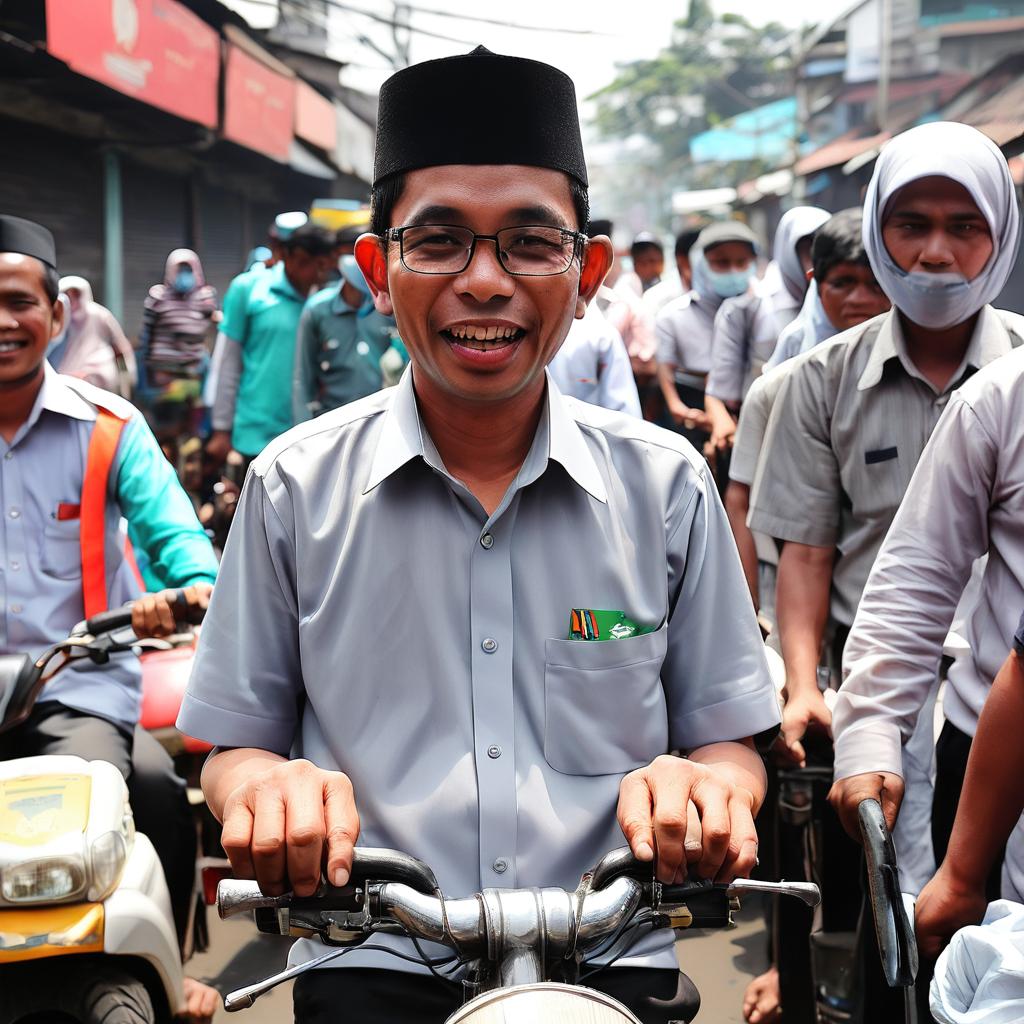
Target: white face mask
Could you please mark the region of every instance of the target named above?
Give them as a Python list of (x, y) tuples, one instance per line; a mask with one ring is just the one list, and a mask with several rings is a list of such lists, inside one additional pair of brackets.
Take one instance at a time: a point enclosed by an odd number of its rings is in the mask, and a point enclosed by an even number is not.
[(979, 303), (976, 293), (980, 290), (981, 281), (977, 278), (973, 282), (956, 273), (902, 272), (899, 281), (897, 305), (912, 322), (931, 330), (944, 330), (963, 322), (973, 315), (984, 302)]

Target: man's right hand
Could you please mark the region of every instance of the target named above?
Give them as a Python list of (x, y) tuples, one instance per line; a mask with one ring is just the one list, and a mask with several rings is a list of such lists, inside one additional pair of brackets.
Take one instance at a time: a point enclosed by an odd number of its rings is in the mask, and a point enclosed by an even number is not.
[(858, 811), (860, 803), (866, 799), (875, 799), (880, 803), (890, 833), (895, 826), (905, 788), (903, 779), (894, 773), (884, 772), (874, 772), (855, 775), (836, 781), (830, 790), (829, 799), (848, 834), (859, 843), (861, 839)]
[(707, 415), (703, 410), (689, 407), (680, 401), (670, 406), (669, 411), (675, 423), (688, 429), (696, 429), (707, 430), (711, 424)]
[(215, 469), (219, 469), (223, 465), (232, 449), (231, 432), (227, 431), (215, 430), (207, 441), (205, 447), (206, 457)]
[(802, 742), (809, 730), (818, 730), (827, 735), (831, 736), (831, 714), (819, 689), (815, 686), (805, 694), (801, 693), (786, 700), (783, 710), (781, 732), (776, 746), (784, 758), (800, 766), (806, 765), (806, 753)]
[(344, 773), (320, 769), (307, 760), (280, 761), (268, 769), (255, 772), (228, 794), (223, 807), (222, 844), (237, 878), (255, 878), (265, 894), (277, 896), (291, 890), (301, 897), (313, 894), (324, 876), (334, 886), (345, 885), (350, 877), (354, 845), (359, 833), (359, 819), (350, 780)]

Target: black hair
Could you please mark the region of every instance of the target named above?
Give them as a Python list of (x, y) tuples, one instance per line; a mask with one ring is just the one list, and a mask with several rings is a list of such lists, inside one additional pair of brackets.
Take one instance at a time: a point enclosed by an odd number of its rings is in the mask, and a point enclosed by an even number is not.
[(862, 226), (862, 212), (860, 208), (850, 208), (835, 214), (815, 232), (811, 249), (811, 256), (814, 280), (821, 284), (833, 268), (841, 263), (850, 263), (868, 266), (869, 262), (863, 243)]
[(307, 223), (295, 229), (288, 238), (281, 242), (286, 252), (300, 249), (313, 256), (330, 255), (336, 247), (335, 234), (316, 224)]
[(664, 254), (664, 249), (661, 243), (652, 239), (647, 239), (639, 241), (634, 241), (630, 248), (630, 255), (633, 260), (644, 253), (652, 250), (663, 256)]
[(701, 228), (685, 230), (676, 236), (674, 248), (674, 253), (676, 257), (683, 256), (688, 256), (691, 250), (700, 234)]
[[(392, 210), (403, 193), (405, 182), (404, 174), (399, 173), (385, 177), (371, 191), (371, 207), (370, 230), (381, 237), (392, 226), (391, 221)], [(571, 196), (577, 219), (577, 231), (586, 232), (589, 224), (589, 190), (573, 177), (567, 175), (570, 187)]]
[(51, 304), (56, 303), (60, 292), (59, 283), (59, 275), (56, 269), (46, 263), (41, 263), (43, 274), (43, 287), (46, 295)]

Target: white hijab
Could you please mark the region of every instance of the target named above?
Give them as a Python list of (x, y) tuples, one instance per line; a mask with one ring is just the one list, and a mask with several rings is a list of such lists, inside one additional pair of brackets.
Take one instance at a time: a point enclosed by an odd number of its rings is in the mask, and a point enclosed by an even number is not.
[[(1001, 293), (1014, 266), (1021, 235), (1020, 218), (1012, 178), (1005, 159), (994, 143), (975, 128), (955, 122), (936, 122), (912, 128), (890, 141), (880, 154), (865, 198), (863, 220), (864, 245), (873, 271), (884, 292), (912, 322), (934, 329), (944, 329), (969, 318)], [(899, 190), (914, 181), (931, 176), (944, 176), (964, 186), (989, 225), (994, 251), (982, 272), (969, 283), (957, 275), (907, 272), (897, 266), (883, 243), (882, 226), (888, 205)]]
[(799, 242), (819, 229), (832, 216), (826, 210), (810, 206), (800, 206), (789, 210), (782, 216), (776, 229), (772, 255), (787, 291), (797, 303), (802, 303), (808, 288), (806, 273), (797, 253), (797, 246)]

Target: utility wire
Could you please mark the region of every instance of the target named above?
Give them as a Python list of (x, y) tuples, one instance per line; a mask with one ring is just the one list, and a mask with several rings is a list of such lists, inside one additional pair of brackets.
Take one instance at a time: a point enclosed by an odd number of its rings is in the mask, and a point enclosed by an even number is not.
[[(328, 7), (351, 14), (362, 16), (379, 23), (394, 28), (407, 29), (420, 35), (466, 46), (474, 46), (473, 41), (417, 27), (380, 14), (333, 0), (320, 0)], [(323, 27), (323, 22), (314, 19), (311, 10), (303, 11), (297, 0), (289, 0), (284, 9), (284, 13), (294, 12), (296, 16), (302, 17), (318, 27)], [(282, 10), (277, 0), (247, 0), (247, 2)]]

